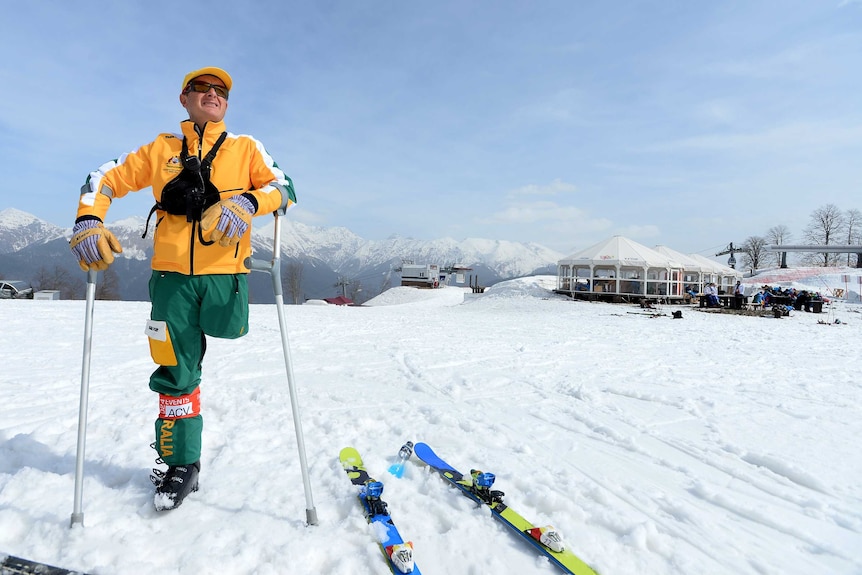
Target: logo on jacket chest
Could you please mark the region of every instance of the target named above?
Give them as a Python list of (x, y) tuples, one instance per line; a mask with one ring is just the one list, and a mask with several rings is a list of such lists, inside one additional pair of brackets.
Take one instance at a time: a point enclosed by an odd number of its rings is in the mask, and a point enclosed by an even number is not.
[(168, 159), (163, 168), (163, 171), (174, 175), (179, 173), (182, 169), (182, 165), (178, 154)]

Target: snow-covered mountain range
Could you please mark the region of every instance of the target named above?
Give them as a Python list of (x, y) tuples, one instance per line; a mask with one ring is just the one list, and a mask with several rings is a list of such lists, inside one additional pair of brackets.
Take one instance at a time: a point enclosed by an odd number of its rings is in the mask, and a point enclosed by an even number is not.
[(26, 248), (31, 245), (42, 244), (57, 239), (71, 232), (71, 228), (67, 230), (46, 222), (28, 213), (12, 208), (8, 208), (0, 211), (0, 254), (12, 253)]
[[(555, 273), (556, 263), (564, 255), (538, 244), (472, 238), (459, 241), (449, 238), (426, 240), (392, 236), (384, 240), (367, 240), (342, 227), (325, 228), (305, 225), (285, 217), (281, 225), (281, 247), (283, 260), (303, 264), (303, 288), (306, 297), (328, 297), (339, 294), (334, 284), (342, 279), (363, 284), (368, 298), (380, 292), (387, 281), (398, 281), (393, 271), (405, 260), (421, 263), (469, 266), (481, 285), (491, 285), (501, 280), (536, 274)], [(71, 227), (64, 228), (44, 221), (33, 215), (13, 208), (0, 210), (0, 276), (32, 281), (44, 266), (59, 266), (73, 271), (78, 269), (69, 255), (67, 242), (71, 235)], [(129, 281), (121, 281), (122, 299), (146, 299), (145, 283), (136, 276), (147, 274), (151, 249), (152, 228), (146, 239), (142, 238), (146, 223), (144, 218), (134, 217), (107, 223), (125, 249), (120, 257), (125, 267), (135, 271), (136, 289), (126, 285)], [(272, 251), (274, 221), (256, 223), (252, 238), (256, 253), (268, 259)]]

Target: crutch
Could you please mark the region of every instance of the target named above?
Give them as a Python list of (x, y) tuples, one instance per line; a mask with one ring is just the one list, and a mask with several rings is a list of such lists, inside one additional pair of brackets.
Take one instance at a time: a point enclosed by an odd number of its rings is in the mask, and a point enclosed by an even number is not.
[(245, 266), (254, 271), (265, 271), (270, 273), (275, 297), (289, 392), (298, 450), (306, 501), (306, 516), (308, 525), (318, 525), (317, 513), (313, 502), (305, 449), (299, 410), (298, 399), (295, 387), (286, 324), (283, 307), (283, 296), (281, 276), (281, 232), (281, 222), (280, 217), (286, 213), (286, 204), (274, 212), (274, 226), (273, 257), (271, 262), (266, 262), (249, 257), (245, 261)]
[(86, 437), (90, 364), (92, 344), (92, 328), (97, 272), (92, 269), (88, 271), (87, 280), (85, 321), (85, 331), (83, 349), (82, 371), (80, 393), (75, 476), (74, 506), (71, 518), (70, 528), (77, 524), (83, 525), (83, 512), (82, 508), (83, 488), (83, 475)]

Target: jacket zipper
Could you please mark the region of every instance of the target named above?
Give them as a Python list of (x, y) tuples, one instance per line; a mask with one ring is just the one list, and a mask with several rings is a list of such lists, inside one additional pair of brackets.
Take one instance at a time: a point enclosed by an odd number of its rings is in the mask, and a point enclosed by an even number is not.
[[(194, 267), (194, 256), (196, 237), (197, 227), (200, 222), (198, 221), (193, 221), (191, 227), (189, 263), (190, 265), (190, 275), (192, 276), (196, 275)], [(198, 155), (199, 161), (202, 157), (202, 146), (205, 128), (204, 124), (204, 129), (199, 133), (198, 150)]]

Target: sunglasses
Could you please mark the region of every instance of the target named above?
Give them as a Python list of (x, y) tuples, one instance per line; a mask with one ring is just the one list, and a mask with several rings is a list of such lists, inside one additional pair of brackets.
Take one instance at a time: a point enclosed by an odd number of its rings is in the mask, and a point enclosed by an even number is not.
[(228, 99), (228, 89), (223, 86), (201, 81), (190, 81), (185, 90), (184, 93), (188, 93), (192, 91), (199, 93), (207, 93), (212, 89), (214, 89), (217, 95), (226, 100)]

